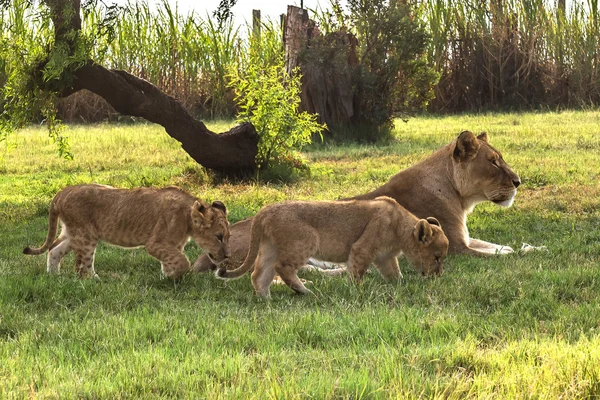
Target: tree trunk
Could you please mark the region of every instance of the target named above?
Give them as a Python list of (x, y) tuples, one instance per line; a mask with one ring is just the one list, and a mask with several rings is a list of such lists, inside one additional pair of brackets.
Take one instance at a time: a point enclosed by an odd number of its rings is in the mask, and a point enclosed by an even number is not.
[[(356, 48), (358, 44), (357, 38), (343, 29), (323, 36), (314, 21), (310, 20), (306, 10), (293, 6), (288, 6), (284, 27), (285, 61), (288, 74), (292, 74), (294, 68), (301, 67), (302, 81), (301, 101), (300, 110), (317, 114), (319, 123), (325, 123), (330, 127), (337, 125), (349, 124), (357, 114), (354, 109), (356, 101), (354, 93), (353, 69), (358, 65), (357, 52)], [(303, 51), (307, 52), (301, 61), (300, 56)]]
[(358, 101), (353, 90), (357, 84), (354, 71), (358, 64), (357, 53), (356, 49), (358, 42), (355, 36), (342, 30), (327, 34), (315, 36), (309, 43), (308, 50), (308, 56), (301, 61), (302, 80), (301, 109), (308, 112), (318, 114), (319, 122), (327, 124), (329, 128), (336, 126), (350, 124), (359, 114), (355, 107)]
[[(182, 148), (197, 162), (205, 167), (230, 175), (238, 175), (254, 170), (256, 166), (255, 157), (257, 153), (258, 136), (252, 124), (248, 123), (237, 126), (222, 134), (216, 134), (208, 130), (202, 122), (192, 117), (177, 100), (161, 91), (151, 83), (121, 70), (109, 70), (91, 61), (74, 71), (72, 87), (63, 90), (61, 95), (66, 96), (85, 88), (102, 97), (121, 114), (142, 117), (152, 122), (162, 125), (170, 136), (182, 143)], [(45, 0), (50, 9), (55, 29), (55, 43), (66, 42), (71, 50), (75, 49), (76, 36), (68, 34), (73, 31), (77, 32), (81, 31), (80, 0)], [(71, 15), (70, 19), (66, 21), (63, 15)], [(71, 6), (71, 12), (64, 11)]]
[(309, 37), (309, 32), (310, 28), (307, 26), (309, 21), (307, 11), (292, 5), (288, 5), (287, 16), (285, 22), (284, 36), (285, 58), (285, 64), (287, 73), (291, 75), (293, 73), (293, 69), (299, 65), (298, 57), (301, 51), (306, 48), (306, 44)]

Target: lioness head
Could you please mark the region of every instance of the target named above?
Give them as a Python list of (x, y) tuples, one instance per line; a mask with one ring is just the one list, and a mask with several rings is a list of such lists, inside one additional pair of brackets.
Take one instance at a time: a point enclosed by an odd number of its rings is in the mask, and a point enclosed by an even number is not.
[(409, 262), (423, 275), (440, 275), (443, 271), (443, 264), (449, 248), (449, 242), (440, 225), (439, 221), (433, 217), (419, 220), (415, 225), (413, 231), (414, 246), (410, 246), (410, 250), (405, 251), (404, 253)]
[(192, 238), (196, 243), (207, 255), (214, 264), (218, 264), (230, 257), (229, 237), (230, 237), (229, 225), (227, 219), (227, 210), (224, 204), (219, 201), (214, 201), (209, 207), (197, 200), (191, 208), (192, 230)]
[(469, 131), (463, 131), (456, 140), (453, 153), (454, 180), (462, 197), (472, 202), (471, 207), (482, 201), (489, 200), (504, 207), (511, 207), (518, 188), (521, 182), (519, 177), (503, 159), (501, 154), (488, 143), (488, 136), (484, 131), (477, 137)]

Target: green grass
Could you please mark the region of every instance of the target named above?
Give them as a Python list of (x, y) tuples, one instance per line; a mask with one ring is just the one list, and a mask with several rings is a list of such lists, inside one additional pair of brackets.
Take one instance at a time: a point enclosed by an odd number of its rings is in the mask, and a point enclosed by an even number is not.
[[(384, 398), (597, 398), (600, 394), (600, 174), (598, 161), (600, 112), (567, 112), (559, 113), (479, 115), (452, 117), (424, 117), (397, 123), (396, 140), (387, 145), (313, 146), (303, 153), (312, 168), (311, 176), (297, 175), (291, 183), (221, 182), (195, 164), (161, 128), (152, 125), (73, 127), (69, 130), (75, 161), (60, 160), (45, 130), (34, 127), (12, 136), (0, 148), (0, 398)], [(248, 276), (229, 283), (209, 275), (187, 275), (179, 284), (161, 279), (159, 264), (141, 249), (129, 250), (100, 245), (95, 264), (101, 281), (76, 279), (71, 255), (66, 258), (61, 275), (49, 276), (45, 271), (45, 257), (22, 256), (22, 247), (41, 244), (46, 234), (48, 205), (55, 192), (69, 183), (100, 182), (124, 187), (176, 184), (207, 200), (220, 199), (228, 204), (232, 222), (253, 214), (265, 204), (285, 199), (331, 199), (366, 192), (450, 141), (463, 129), (488, 131), (490, 139), (523, 179), (514, 207), (505, 210), (489, 203), (477, 207), (469, 220), (471, 236), (519, 248), (523, 242), (547, 246), (550, 251), (485, 259), (454, 255), (447, 259), (445, 274), (435, 279), (423, 279), (403, 261), (399, 260), (405, 279), (398, 285), (387, 284), (377, 273), (368, 274), (362, 286), (351, 285), (346, 278), (326, 278), (314, 273), (306, 274), (317, 297), (298, 297), (285, 287), (273, 287), (270, 303), (255, 298)], [(192, 243), (185, 250), (192, 261), (200, 252)], [(226, 131), (228, 121), (210, 124), (213, 130)]]

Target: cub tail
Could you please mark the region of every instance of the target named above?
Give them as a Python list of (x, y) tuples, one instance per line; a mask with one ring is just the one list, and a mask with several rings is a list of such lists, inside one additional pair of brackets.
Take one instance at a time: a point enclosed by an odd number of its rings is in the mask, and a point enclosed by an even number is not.
[(50, 208), (49, 217), (49, 225), (48, 232), (45, 243), (39, 248), (32, 248), (28, 246), (23, 249), (23, 254), (32, 255), (38, 255), (43, 253), (47, 251), (54, 243), (58, 228), (59, 213), (55, 208), (54, 201), (53, 201)]
[(232, 279), (240, 277), (252, 268), (257, 257), (262, 236), (262, 219), (260, 215), (258, 215), (253, 218), (251, 229), (251, 238), (250, 247), (246, 257), (242, 265), (236, 269), (227, 271), (225, 268), (218, 268), (215, 273), (217, 277), (225, 279)]

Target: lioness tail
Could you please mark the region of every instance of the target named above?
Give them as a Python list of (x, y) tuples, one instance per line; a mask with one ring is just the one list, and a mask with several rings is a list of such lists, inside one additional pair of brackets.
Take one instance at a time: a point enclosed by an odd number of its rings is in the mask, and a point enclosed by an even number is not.
[(51, 204), (49, 214), (49, 225), (47, 237), (45, 243), (39, 248), (31, 248), (28, 246), (23, 249), (23, 254), (32, 255), (37, 255), (41, 254), (45, 252), (51, 247), (55, 240), (56, 235), (58, 228), (59, 213), (55, 208), (55, 204), (54, 200)]

